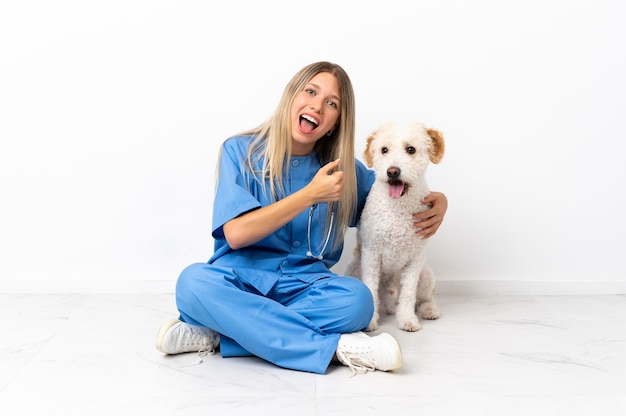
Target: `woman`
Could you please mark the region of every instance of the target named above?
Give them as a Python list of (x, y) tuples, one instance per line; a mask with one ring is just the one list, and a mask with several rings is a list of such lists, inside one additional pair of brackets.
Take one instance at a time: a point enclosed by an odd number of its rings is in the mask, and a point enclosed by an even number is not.
[[(356, 372), (397, 369), (403, 364), (401, 350), (395, 339), (386, 333), (371, 337), (363, 333), (373, 315), (373, 300), (368, 288), (358, 279), (333, 273), (329, 270), (340, 258), (347, 226), (355, 226), (375, 175), (354, 157), (354, 96), (350, 78), (340, 66), (325, 61), (305, 66), (290, 80), (273, 115), (258, 128), (228, 139), (222, 145), (218, 165), (218, 176), (213, 215), (214, 254), (207, 263), (193, 264), (182, 272), (177, 282), (176, 296), (180, 317), (164, 324), (157, 335), (157, 349), (168, 354), (196, 351), (211, 352), (219, 349), (223, 357), (254, 355), (285, 368), (324, 374), (334, 357)], [(427, 238), (437, 231), (447, 208), (447, 199), (442, 193), (432, 193), (425, 202), (432, 205), (431, 209), (415, 216), (417, 233)]]

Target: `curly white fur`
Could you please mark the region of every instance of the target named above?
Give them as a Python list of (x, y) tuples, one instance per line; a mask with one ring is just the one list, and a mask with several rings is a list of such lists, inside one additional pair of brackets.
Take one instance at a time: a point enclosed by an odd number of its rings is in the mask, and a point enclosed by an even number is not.
[(425, 248), (427, 241), (416, 235), (412, 215), (428, 208), (420, 202), (430, 193), (425, 177), (425, 172), (430, 162), (438, 164), (443, 156), (444, 144), (443, 136), (436, 130), (427, 128), (419, 123), (385, 123), (369, 136), (364, 156), (368, 166), (374, 169), (376, 178), (369, 194), (357, 228), (357, 246), (354, 253), (354, 257), (345, 274), (362, 279), (372, 292), (374, 299), (375, 312), (367, 331), (378, 330), (380, 313), (396, 314), (398, 327), (406, 331), (417, 331), (422, 327), (416, 314), (425, 319), (437, 319), (440, 314), (434, 299), (434, 273), (427, 263)]

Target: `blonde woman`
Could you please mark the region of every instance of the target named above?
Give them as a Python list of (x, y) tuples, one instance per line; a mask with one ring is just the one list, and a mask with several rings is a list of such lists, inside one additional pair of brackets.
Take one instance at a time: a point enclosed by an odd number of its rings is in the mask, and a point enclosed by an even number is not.
[[(213, 214), (214, 254), (207, 263), (192, 264), (182, 272), (177, 282), (176, 297), (180, 317), (164, 323), (157, 335), (156, 348), (166, 354), (189, 352), (209, 353), (219, 350), (223, 357), (256, 356), (285, 368), (324, 374), (334, 358), (356, 372), (397, 370), (402, 364), (402, 353), (397, 341), (386, 333), (371, 337), (361, 331), (368, 326), (373, 313), (373, 299), (368, 289), (359, 279), (335, 274), (330, 269), (341, 257), (344, 233), (348, 226), (355, 226), (374, 178), (373, 173), (354, 157), (355, 104), (351, 80), (340, 66), (327, 62), (317, 62), (303, 68), (288, 82), (275, 113), (259, 127), (230, 138), (222, 144), (218, 165), (218, 177)], [(427, 199), (433, 208), (415, 217), (419, 234), (428, 237), (436, 232), (447, 210), (447, 199), (442, 193), (432, 193)]]

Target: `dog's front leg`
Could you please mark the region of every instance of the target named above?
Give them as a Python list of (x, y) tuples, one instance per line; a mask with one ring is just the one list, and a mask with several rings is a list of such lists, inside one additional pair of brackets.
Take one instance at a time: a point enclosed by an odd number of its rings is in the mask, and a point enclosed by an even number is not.
[(418, 308), (417, 311), (419, 317), (425, 319), (432, 320), (437, 319), (441, 316), (438, 307), (435, 302), (434, 295), (435, 283), (433, 269), (427, 264), (425, 264), (422, 270), (418, 284), (417, 295)]
[(417, 299), (417, 289), (421, 272), (426, 262), (426, 255), (419, 255), (419, 257), (410, 262), (401, 273), (401, 282), (396, 315), (399, 328), (406, 331), (413, 332), (421, 329), (421, 325), (415, 311)]
[(381, 263), (381, 255), (374, 250), (362, 247), (361, 258), (361, 264), (362, 280), (372, 293), (374, 305), (374, 314), (366, 331), (375, 331), (379, 326), (378, 322), (380, 315), (380, 303), (379, 292)]

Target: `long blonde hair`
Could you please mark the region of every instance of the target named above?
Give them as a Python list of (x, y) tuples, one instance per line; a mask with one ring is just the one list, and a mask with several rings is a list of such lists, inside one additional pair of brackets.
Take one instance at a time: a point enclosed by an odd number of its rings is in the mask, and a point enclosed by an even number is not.
[[(298, 71), (286, 85), (278, 106), (272, 116), (255, 129), (246, 131), (240, 134), (255, 136), (247, 154), (247, 170), (265, 186), (265, 179), (269, 179), (270, 194), (277, 200), (284, 194), (283, 181), (283, 174), (290, 165), (292, 135), (290, 119), (292, 104), (297, 94), (302, 91), (309, 81), (319, 73), (327, 72), (335, 76), (339, 85), (341, 102), (339, 122), (331, 134), (317, 141), (314, 149), (322, 165), (337, 159), (342, 160), (339, 169), (344, 172), (344, 187), (343, 194), (339, 202), (331, 205), (330, 213), (336, 207), (334, 223), (335, 235), (334, 248), (343, 242), (343, 236), (355, 213), (357, 202), (357, 191), (354, 150), (355, 122), (355, 102), (353, 88), (350, 78), (342, 67), (330, 62), (323, 61), (311, 64)], [(263, 164), (260, 172), (254, 172), (254, 165), (262, 158)]]

